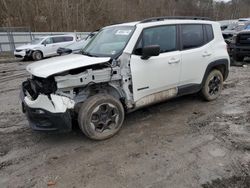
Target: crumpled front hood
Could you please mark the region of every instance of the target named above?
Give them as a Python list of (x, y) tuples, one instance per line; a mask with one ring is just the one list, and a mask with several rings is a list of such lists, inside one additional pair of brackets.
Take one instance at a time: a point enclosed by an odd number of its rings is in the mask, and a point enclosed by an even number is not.
[(25, 45), (19, 46), (15, 49), (20, 50), (28, 49), (32, 49), (36, 47), (37, 47), (37, 45), (27, 44)]
[(52, 75), (66, 71), (73, 69), (74, 69), (91, 65), (93, 65), (107, 62), (111, 59), (108, 57), (91, 57), (79, 54), (72, 54), (68, 55), (57, 57), (52, 58), (33, 63), (27, 66), (27, 71), (31, 73), (33, 75), (39, 77), (46, 78)]

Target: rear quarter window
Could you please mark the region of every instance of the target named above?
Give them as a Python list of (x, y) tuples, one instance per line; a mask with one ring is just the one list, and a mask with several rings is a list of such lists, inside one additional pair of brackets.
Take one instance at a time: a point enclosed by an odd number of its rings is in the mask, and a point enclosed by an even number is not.
[(71, 36), (67, 36), (65, 37), (64, 38), (65, 43), (66, 42), (73, 41), (73, 37)]
[(214, 35), (212, 25), (204, 25), (206, 32), (207, 42), (209, 42), (213, 40), (214, 39)]

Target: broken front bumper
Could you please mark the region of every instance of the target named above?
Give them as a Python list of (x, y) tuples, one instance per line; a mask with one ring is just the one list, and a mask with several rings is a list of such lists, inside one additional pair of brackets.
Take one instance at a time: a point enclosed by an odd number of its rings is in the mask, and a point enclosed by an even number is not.
[(30, 125), (34, 130), (43, 131), (54, 131), (67, 132), (71, 130), (72, 128), (72, 120), (70, 110), (70, 108), (73, 108), (74, 104), (71, 100), (65, 97), (54, 95), (51, 94), (51, 99), (49, 99), (49, 97), (45, 95), (39, 95), (37, 99), (33, 100), (29, 99), (29, 97), (25, 96), (25, 93), (23, 89), (21, 89), (20, 97), (22, 102), (22, 109), (23, 111), (26, 115)]
[(33, 50), (15, 50), (14, 52), (14, 56), (18, 58), (31, 57), (32, 51)]

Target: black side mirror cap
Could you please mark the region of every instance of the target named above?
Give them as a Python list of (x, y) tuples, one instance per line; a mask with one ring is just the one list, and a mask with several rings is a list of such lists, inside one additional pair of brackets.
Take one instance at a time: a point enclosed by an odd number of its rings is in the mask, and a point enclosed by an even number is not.
[(160, 53), (160, 46), (158, 45), (149, 45), (151, 46), (146, 46), (143, 48), (142, 49), (142, 54), (141, 59), (147, 60), (148, 59), (153, 56), (158, 56)]

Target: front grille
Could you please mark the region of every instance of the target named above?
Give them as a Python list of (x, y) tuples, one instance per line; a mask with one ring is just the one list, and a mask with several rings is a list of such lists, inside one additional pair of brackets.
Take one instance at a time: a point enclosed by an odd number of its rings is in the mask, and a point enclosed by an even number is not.
[(237, 39), (237, 44), (246, 45), (250, 45), (250, 33), (241, 33), (243, 34), (238, 34)]

